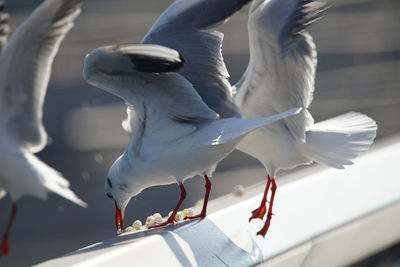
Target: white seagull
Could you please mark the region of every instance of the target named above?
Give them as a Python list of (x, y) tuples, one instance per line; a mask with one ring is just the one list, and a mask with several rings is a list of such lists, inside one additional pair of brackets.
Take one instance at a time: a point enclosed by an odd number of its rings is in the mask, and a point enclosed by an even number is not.
[(144, 189), (151, 186), (178, 183), (181, 191), (181, 197), (175, 209), (167, 221), (160, 223), (156, 227), (175, 222), (175, 216), (186, 195), (183, 181), (201, 173), (206, 177), (214, 170), (216, 164), (230, 153), (244, 136), (256, 128), (297, 113), (299, 109), (295, 108), (280, 114), (264, 118), (248, 119), (232, 118), (222, 118), (204, 102), (191, 83), (177, 72), (186, 62), (176, 50), (157, 45), (143, 44), (124, 44), (97, 48), (85, 57), (83, 76), (88, 83), (122, 98), (128, 104), (128, 117), (123, 123), (123, 127), (130, 135), (130, 142), (124, 154), (119, 157), (110, 168), (105, 186), (106, 195), (115, 202), (117, 231), (122, 232), (125, 209), (130, 199), (138, 194)]
[(244, 117), (249, 118), (272, 115), (294, 106), (303, 108), (299, 114), (261, 128), (251, 133), (239, 144), (238, 149), (258, 159), (265, 166), (268, 176), (268, 180), (260, 207), (253, 211), (250, 220), (256, 218), (263, 219), (266, 213), (266, 204), (269, 188), (271, 188), (271, 196), (265, 224), (258, 234), (264, 236), (269, 228), (276, 187), (275, 179), (277, 172), (281, 169), (289, 169), (301, 165), (317, 162), (335, 168), (341, 169), (353, 163), (351, 159), (369, 148), (376, 135), (377, 126), (374, 120), (360, 113), (352, 112), (315, 124), (312, 117), (307, 109), (312, 101), (317, 60), (317, 53), (312, 37), (303, 30), (315, 21), (320, 18), (321, 12), (328, 8), (326, 4), (309, 0), (254, 0), (249, 11), (248, 31), (250, 46), (250, 60), (246, 71), (240, 80), (235, 86), (238, 92), (235, 98), (243, 113)]
[[(211, 118), (209, 113), (197, 114), (192, 119), (189, 114), (184, 114), (185, 121), (192, 122), (223, 118), (241, 118), (240, 110), (234, 102), (232, 89), (228, 81), (229, 75), (224, 64), (221, 52), (223, 34), (211, 28), (224, 22), (234, 13), (251, 0), (219, 0), (215, 1), (203, 0), (188, 1), (184, 0), (177, 0), (166, 10), (154, 24), (142, 41), (145, 44), (156, 44), (176, 50), (185, 58), (185, 67), (180, 69), (179, 73), (192, 88), (185, 90), (195, 90), (195, 95), (199, 95), (202, 104), (213, 112)], [(207, 175), (206, 168), (213, 169), (209, 166), (202, 168), (200, 173), (204, 176), (206, 189), (203, 208), (201, 213), (190, 218), (205, 217), (208, 197), (211, 189), (211, 183), (208, 177), (211, 171)], [(133, 108), (128, 108), (128, 121), (132, 119), (132, 123), (126, 122), (124, 128), (129, 130), (126, 125), (134, 124), (136, 120), (143, 119), (140, 111), (138, 115), (132, 112)], [(109, 193), (112, 182), (108, 178), (105, 187), (108, 196), (118, 196), (119, 192)], [(118, 217), (122, 217), (127, 202), (116, 207)], [(183, 182), (184, 177), (170, 178), (170, 183), (176, 181)], [(140, 139), (131, 134), (131, 142), (141, 142), (135, 139)], [(149, 60), (147, 64), (151, 67), (155, 64)], [(150, 183), (141, 189), (153, 185), (158, 183)], [(135, 106), (135, 111), (141, 107)], [(159, 71), (154, 67), (152, 71)], [(122, 206), (123, 213), (119, 212)], [(196, 118), (200, 115), (200, 120)], [(167, 50), (162, 49), (163, 53)], [(190, 124), (182, 124), (187, 126)]]
[(43, 149), (47, 142), (47, 136), (42, 123), (43, 103), (51, 71), (51, 65), (62, 41), (67, 33), (73, 26), (73, 22), (80, 13), (83, 0), (46, 0), (17, 28), (6, 45), (8, 33), (7, 16), (2, 11), (4, 6), (0, 3), (0, 47), (4, 47), (0, 55), (0, 161), (2, 165), (0, 169), (0, 198), (8, 193), (13, 203), (10, 219), (6, 231), (3, 236), (3, 240), (0, 255), (8, 255), (8, 237), (17, 208), (16, 201), (24, 195), (31, 195), (42, 199), (46, 199), (48, 192), (53, 192), (81, 206), (86, 207), (86, 203), (79, 199), (69, 188), (69, 182), (58, 172), (41, 161), (33, 154)]

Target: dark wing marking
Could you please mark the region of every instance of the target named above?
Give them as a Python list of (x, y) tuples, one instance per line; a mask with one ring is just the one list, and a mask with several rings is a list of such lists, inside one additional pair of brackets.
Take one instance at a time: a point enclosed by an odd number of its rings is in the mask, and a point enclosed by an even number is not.
[(328, 4), (320, 2), (313, 0), (299, 0), (294, 7), (286, 20), (287, 20), (280, 33), (278, 39), (280, 44), (282, 57), (285, 57), (289, 49), (294, 46), (297, 41), (302, 38), (302, 34), (304, 30), (309, 26), (316, 21), (320, 19), (323, 13), (329, 6)]
[(10, 30), (9, 25), (9, 14), (5, 13), (4, 10), (5, 8), (4, 1), (0, 1), (0, 54), (1, 52), (7, 43)]
[(165, 47), (136, 44), (135, 45), (129, 44), (125, 44), (123, 45), (117, 45), (116, 50), (124, 54), (129, 57), (133, 65), (133, 69), (143, 72), (156, 73), (161, 73), (176, 72), (184, 66), (185, 61), (181, 55), (174, 50)]

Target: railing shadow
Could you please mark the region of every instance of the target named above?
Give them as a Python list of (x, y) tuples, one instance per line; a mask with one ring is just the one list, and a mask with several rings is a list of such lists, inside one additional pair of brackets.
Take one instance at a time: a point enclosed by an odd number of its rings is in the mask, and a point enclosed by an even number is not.
[(194, 221), (189, 224), (185, 224), (173, 231), (166, 231), (160, 234), (173, 250), (174, 254), (183, 266), (191, 266), (189, 260), (178, 244), (177, 236), (185, 241), (190, 247), (194, 255), (196, 262), (199, 266), (252, 266), (263, 261), (262, 252), (252, 237), (252, 249), (249, 253), (236, 245), (232, 241), (223, 231), (209, 219), (205, 218), (205, 219)]
[(184, 249), (180, 244), (178, 238), (184, 240), (190, 248), (196, 262), (198, 266), (251, 266), (261, 262), (263, 258), (261, 250), (251, 236), (252, 248), (249, 253), (238, 246), (215, 224), (209, 219), (205, 219), (182, 222), (177, 225), (173, 225), (157, 229), (153, 229), (119, 236), (93, 245), (64, 256), (65, 257), (75, 256), (81, 254), (97, 251), (117, 246), (122, 246), (134, 242), (138, 242), (143, 237), (153, 235), (160, 235), (168, 245), (182, 266), (192, 266), (193, 259), (189, 259)]

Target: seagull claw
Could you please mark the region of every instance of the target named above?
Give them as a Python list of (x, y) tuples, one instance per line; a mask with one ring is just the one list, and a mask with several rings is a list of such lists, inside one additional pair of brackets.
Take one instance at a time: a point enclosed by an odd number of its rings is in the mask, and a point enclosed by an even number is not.
[(261, 204), (260, 207), (252, 211), (252, 215), (249, 219), (249, 223), (252, 219), (261, 219), (261, 221), (264, 217), (266, 212), (266, 207), (265, 203), (263, 204)]

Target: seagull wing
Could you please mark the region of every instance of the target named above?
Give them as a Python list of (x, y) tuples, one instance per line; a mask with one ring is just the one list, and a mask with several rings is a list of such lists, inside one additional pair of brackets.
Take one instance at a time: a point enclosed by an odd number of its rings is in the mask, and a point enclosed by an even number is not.
[(18, 140), (22, 146), (33, 152), (40, 151), (46, 143), (46, 134), (42, 122), (42, 109), (45, 95), (51, 71), (51, 65), (62, 41), (67, 33), (73, 27), (73, 22), (80, 12), (80, 6), (84, 0), (47, 0), (40, 5), (17, 29), (2, 52), (0, 63), (0, 104), (1, 108), (0, 123), (7, 127)]
[(0, 1), (0, 54), (1, 52), (7, 43), (9, 32), (9, 22), (8, 24), (9, 18), (9, 14), (5, 13), (4, 10), (4, 2), (2, 1)]
[[(133, 151), (140, 151), (141, 141), (145, 135), (150, 138), (159, 139), (163, 136), (177, 138), (178, 133), (184, 135), (193, 130), (192, 123), (208, 120), (217, 120), (220, 116), (206, 105), (191, 83), (182, 76), (176, 73), (184, 65), (185, 61), (177, 51), (163, 46), (146, 44), (124, 44), (98, 48), (85, 57), (84, 76), (87, 82), (121, 98), (128, 103), (128, 116), (122, 125), (135, 141), (132, 148)], [(173, 127), (177, 124), (183, 128), (177, 133)]]
[(232, 94), (232, 88), (228, 80), (229, 76), (222, 57), (221, 49), (223, 37), (222, 33), (212, 29), (215, 26), (223, 23), (232, 15), (251, 0), (232, 0), (228, 1), (216, 0), (204, 1), (206, 0), (196, 0), (192, 1), (184, 0), (177, 0), (161, 15), (144, 38), (142, 42), (148, 44), (159, 44), (176, 50), (183, 55), (187, 62), (179, 73), (191, 83), (207, 105), (222, 117), (228, 117), (239, 116), (240, 113), (233, 101)]
[(204, 144), (211, 145), (219, 145), (227, 143), (232, 140), (242, 137), (259, 128), (266, 125), (273, 123), (277, 121), (299, 113), (301, 110), (301, 108), (293, 108), (293, 109), (277, 114), (266, 117), (258, 118), (234, 118), (222, 119), (215, 122), (207, 128), (207, 133), (203, 134), (201, 138)]
[(312, 0), (276, 0), (268, 1), (260, 0), (254, 2), (250, 8), (248, 26), (250, 45), (250, 60), (246, 71), (235, 87), (238, 93), (235, 98), (246, 117), (258, 117), (272, 115), (294, 107), (302, 107), (303, 111), (296, 115), (284, 119), (286, 126), (297, 139), (305, 141), (305, 128), (313, 124), (313, 120), (306, 108), (311, 104), (314, 88), (314, 82), (317, 60), (317, 53), (312, 37), (303, 30), (318, 19), (328, 5)]

